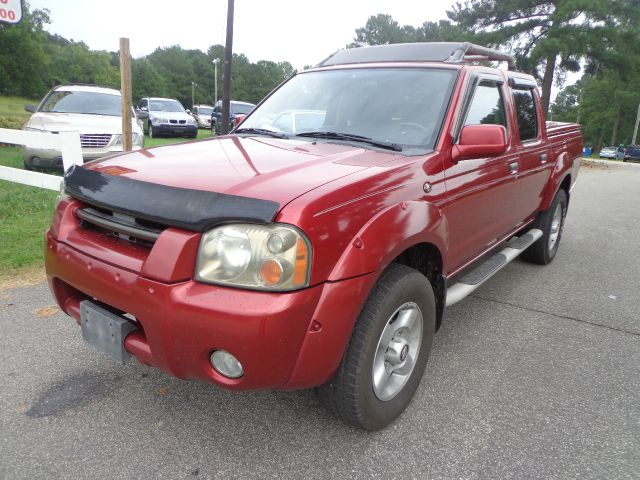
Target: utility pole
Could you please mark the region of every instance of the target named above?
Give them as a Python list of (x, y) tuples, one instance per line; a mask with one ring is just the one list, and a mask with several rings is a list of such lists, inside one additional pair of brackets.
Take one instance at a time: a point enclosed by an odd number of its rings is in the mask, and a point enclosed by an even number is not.
[(214, 98), (213, 105), (215, 106), (216, 103), (218, 99), (218, 84), (217, 82), (218, 76), (217, 72), (218, 68), (219, 58), (215, 58), (213, 61), (214, 67)]
[(637, 139), (638, 129), (640, 122), (640, 104), (639, 102), (638, 109), (635, 125), (634, 132), (631, 144), (633, 145), (637, 145), (636, 141)]
[(191, 83), (192, 87), (192, 110), (195, 104), (195, 98), (194, 94), (195, 90), (195, 86), (197, 86), (197, 82), (196, 84), (193, 80)]
[(132, 108), (131, 75), (131, 61), (129, 45), (129, 38), (120, 38), (120, 65), (121, 87), (122, 123), (122, 139), (123, 151), (132, 151), (132, 128), (131, 124), (132, 120), (131, 114)]
[(221, 122), (221, 134), (226, 135), (229, 131), (230, 103), (230, 91), (232, 59), (233, 26), (234, 8), (234, 0), (228, 0), (227, 21), (225, 55), (224, 66), (223, 89), (222, 111)]

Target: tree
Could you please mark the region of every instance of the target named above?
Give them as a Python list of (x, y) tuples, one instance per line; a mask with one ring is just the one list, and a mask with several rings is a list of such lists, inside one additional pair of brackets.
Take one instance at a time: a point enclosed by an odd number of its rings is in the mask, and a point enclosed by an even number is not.
[(468, 0), (464, 4), (458, 3), (447, 13), (450, 19), (464, 28), (479, 31), (479, 38), (483, 43), (509, 47), (516, 57), (519, 68), (536, 76), (542, 82), (542, 101), (544, 108), (548, 110), (552, 85), (555, 77), (569, 71), (579, 71), (581, 60), (609, 63), (616, 61), (616, 52), (626, 46), (630, 40), (637, 46), (638, 31), (640, 27), (640, 2), (635, 0)]
[(369, 17), (365, 26), (356, 30), (356, 36), (352, 43), (348, 45), (349, 48), (360, 47), (370, 45), (377, 45), (397, 43), (449, 41), (470, 41), (472, 33), (446, 20), (441, 20), (437, 22), (426, 21), (418, 28), (408, 25), (401, 26), (389, 15), (380, 14)]
[(7, 95), (19, 95), (31, 98), (37, 98), (49, 88), (48, 69), (51, 62), (47, 55), (43, 46), (46, 42), (48, 34), (43, 29), (44, 25), (50, 23), (49, 13), (48, 9), (29, 11), (29, 4), (25, 2), (23, 10), (23, 20), (16, 25), (0, 24), (0, 94)]

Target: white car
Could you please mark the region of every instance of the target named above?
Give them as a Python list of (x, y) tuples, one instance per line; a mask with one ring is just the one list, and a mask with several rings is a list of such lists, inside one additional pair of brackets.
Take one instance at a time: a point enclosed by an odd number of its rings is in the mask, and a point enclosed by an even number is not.
[[(22, 129), (29, 131), (48, 132), (54, 134), (66, 131), (77, 131), (80, 135), (82, 154), (85, 162), (123, 151), (122, 137), (121, 95), (118, 90), (103, 87), (84, 85), (68, 85), (54, 87), (44, 98), (37, 108), (35, 105), (26, 105), (25, 110), (34, 113)], [(44, 168), (62, 169), (62, 159), (60, 150), (25, 147), (23, 155), (24, 159), (24, 168), (28, 170)], [(134, 150), (143, 148), (144, 138), (141, 123), (133, 113), (132, 120), (132, 142)]]

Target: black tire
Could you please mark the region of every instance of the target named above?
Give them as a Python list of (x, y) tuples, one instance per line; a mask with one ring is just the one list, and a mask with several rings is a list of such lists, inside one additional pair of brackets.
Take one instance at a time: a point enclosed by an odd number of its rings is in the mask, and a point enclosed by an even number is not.
[[(330, 412), (347, 424), (372, 431), (383, 428), (395, 420), (406, 408), (412, 399), (420, 383), (432, 345), (435, 328), (436, 311), (433, 290), (427, 278), (412, 268), (398, 264), (391, 264), (383, 274), (369, 296), (358, 318), (342, 361), (334, 377), (316, 390), (321, 401)], [(381, 336), (386, 327), (395, 321), (394, 314), (399, 308), (409, 302), (419, 308), (422, 315), (422, 334), (413, 368), (410, 372), (407, 380), (393, 397), (385, 401), (380, 400), (374, 390), (373, 378), (374, 360)]]
[(150, 123), (149, 128), (149, 138), (159, 138), (160, 136), (158, 133)]
[[(562, 235), (567, 209), (567, 196), (565, 191), (560, 189), (556, 194), (550, 208), (540, 213), (530, 228), (537, 228), (543, 231), (543, 236), (521, 254), (521, 258), (527, 262), (545, 265), (550, 263), (555, 257), (558, 250)], [(552, 236), (552, 227), (554, 219), (554, 215), (557, 209), (560, 209), (560, 224), (558, 228), (556, 241), (551, 244)]]

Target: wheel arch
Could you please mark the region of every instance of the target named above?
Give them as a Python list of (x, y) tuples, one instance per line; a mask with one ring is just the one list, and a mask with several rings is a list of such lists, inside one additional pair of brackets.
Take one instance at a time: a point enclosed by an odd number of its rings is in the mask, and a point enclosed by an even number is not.
[(439, 329), (442, 323), (444, 308), (446, 301), (446, 280), (443, 274), (443, 262), (442, 255), (437, 246), (431, 243), (424, 242), (413, 245), (402, 252), (391, 262), (404, 265), (412, 268), (418, 271), (427, 277), (433, 289), (436, 302), (436, 331)]

